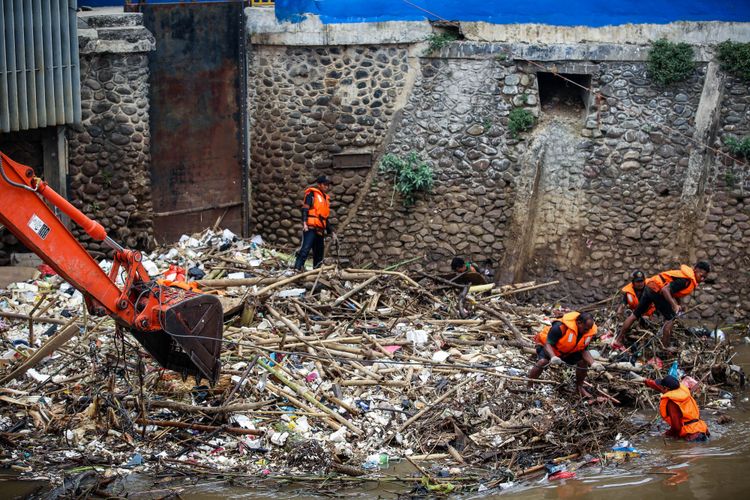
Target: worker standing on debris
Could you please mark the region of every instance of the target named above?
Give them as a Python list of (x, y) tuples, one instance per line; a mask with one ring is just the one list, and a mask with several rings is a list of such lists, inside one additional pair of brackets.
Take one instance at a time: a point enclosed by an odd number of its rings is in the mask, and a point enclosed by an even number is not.
[(707, 425), (700, 417), (699, 408), (688, 387), (680, 383), (674, 376), (667, 376), (658, 381), (648, 379), (644, 381), (644, 385), (662, 393), (660, 404), (660, 413), (665, 422), (670, 425), (670, 429), (666, 431), (665, 435), (676, 438), (680, 438), (690, 441), (705, 441), (710, 435)]
[(660, 273), (647, 279), (645, 283), (646, 289), (640, 299), (638, 305), (630, 316), (626, 318), (618, 335), (612, 347), (621, 347), (626, 334), (632, 326), (635, 321), (643, 317), (653, 305), (665, 321), (663, 327), (662, 342), (665, 347), (669, 347), (672, 327), (675, 320), (681, 312), (680, 299), (692, 293), (700, 283), (704, 281), (710, 271), (710, 264), (704, 261), (699, 261), (692, 268), (686, 265), (682, 265), (679, 270), (671, 270)]
[(328, 220), (330, 213), (330, 197), (327, 193), (332, 182), (325, 176), (321, 176), (316, 179), (316, 186), (308, 187), (305, 191), (302, 209), (302, 222), (303, 226), (302, 243), (295, 262), (295, 270), (302, 270), (311, 248), (313, 253), (313, 264), (316, 269), (322, 262), (324, 254), (324, 240), (326, 233), (336, 237)]
[[(635, 270), (632, 275), (630, 283), (621, 289), (623, 293), (623, 302), (618, 306), (617, 315), (620, 317), (627, 306), (629, 316), (637, 308), (646, 288), (645, 281), (645, 276), (643, 272), (639, 270)], [(656, 311), (653, 303), (643, 315), (649, 317)]]
[(588, 369), (603, 370), (604, 366), (599, 363), (595, 362), (588, 350), (588, 345), (596, 334), (597, 326), (592, 315), (586, 312), (580, 313), (575, 311), (566, 314), (558, 320), (553, 321), (551, 325), (545, 328), (535, 336), (536, 349), (538, 360), (528, 373), (528, 378), (535, 379), (539, 377), (545, 367), (549, 364), (558, 365), (564, 362), (569, 365), (576, 366), (576, 390), (581, 397), (587, 398), (592, 396), (583, 387)]

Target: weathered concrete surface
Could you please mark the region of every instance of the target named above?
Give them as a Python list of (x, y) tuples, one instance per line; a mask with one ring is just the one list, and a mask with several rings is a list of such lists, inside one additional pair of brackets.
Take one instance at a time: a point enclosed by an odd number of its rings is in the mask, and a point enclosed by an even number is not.
[(90, 11), (83, 11), (78, 13), (79, 27), (79, 51), (81, 55), (92, 53), (141, 53), (155, 50), (155, 40), (153, 36), (142, 24), (142, 13), (124, 13), (115, 9), (97, 9)]
[(378, 23), (336, 24), (323, 24), (318, 16), (310, 15), (301, 23), (278, 22), (272, 9), (247, 7), (245, 11), (247, 22), (247, 31), (254, 45), (283, 45), (306, 46), (412, 43), (422, 41), (433, 32), (429, 22), (407, 22), (397, 21)]
[(675, 22), (667, 24), (628, 24), (595, 28), (586, 26), (557, 26), (538, 24), (498, 24), (461, 22), (461, 29), (468, 40), (489, 42), (500, 41), (524, 41), (531, 44), (571, 44), (608, 43), (621, 44), (646, 43), (663, 38), (677, 42), (684, 42), (696, 45), (709, 45), (716, 44), (728, 39), (741, 42), (750, 41), (750, 24), (737, 22)]

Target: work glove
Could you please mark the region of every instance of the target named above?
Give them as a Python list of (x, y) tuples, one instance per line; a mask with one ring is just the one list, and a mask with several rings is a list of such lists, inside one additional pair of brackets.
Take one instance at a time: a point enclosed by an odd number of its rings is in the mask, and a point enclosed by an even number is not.
[(589, 367), (593, 370), (597, 372), (601, 372), (605, 371), (605, 369), (604, 365), (598, 362), (595, 362)]
[(564, 363), (562, 359), (561, 358), (557, 356), (553, 356), (550, 360), (550, 364), (555, 365), (560, 365)]

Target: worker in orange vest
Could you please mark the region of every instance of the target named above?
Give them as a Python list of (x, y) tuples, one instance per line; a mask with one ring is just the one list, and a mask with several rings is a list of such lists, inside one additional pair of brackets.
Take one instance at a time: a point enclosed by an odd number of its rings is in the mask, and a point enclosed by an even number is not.
[(588, 350), (588, 345), (597, 332), (597, 326), (593, 317), (590, 313), (569, 312), (538, 333), (534, 338), (538, 360), (529, 372), (528, 378), (535, 379), (539, 377), (545, 367), (549, 364), (558, 365), (563, 363), (576, 366), (576, 390), (581, 397), (587, 398), (591, 396), (583, 387), (588, 369), (603, 370), (604, 366), (599, 363), (595, 362)]
[[(641, 299), (646, 289), (644, 272), (637, 270), (632, 273), (631, 282), (624, 286), (621, 290), (623, 294), (623, 300), (617, 309), (617, 315), (620, 317), (627, 306), (629, 316), (638, 307), (640, 299)], [(644, 316), (650, 317), (655, 311), (655, 306), (652, 304), (644, 314)]]
[(301, 247), (297, 254), (295, 265), (295, 270), (302, 270), (311, 249), (313, 253), (313, 264), (316, 269), (322, 262), (324, 254), (324, 240), (326, 233), (336, 237), (328, 220), (330, 215), (330, 196), (326, 193), (330, 190), (331, 181), (325, 176), (321, 176), (316, 179), (316, 185), (306, 188), (302, 208), (302, 218), (303, 230)]
[(626, 334), (634, 322), (644, 316), (649, 309), (653, 305), (665, 321), (663, 328), (662, 343), (668, 347), (671, 339), (671, 332), (674, 320), (681, 313), (680, 299), (692, 293), (700, 283), (704, 281), (710, 271), (709, 262), (699, 261), (692, 267), (683, 264), (679, 270), (671, 270), (660, 273), (651, 277), (646, 280), (646, 288), (633, 314), (626, 318), (618, 335), (613, 344), (615, 348), (621, 346)]
[(688, 387), (680, 383), (674, 376), (667, 376), (658, 381), (648, 379), (644, 381), (644, 385), (662, 393), (660, 404), (660, 414), (666, 423), (670, 425), (670, 429), (666, 431), (665, 435), (690, 441), (705, 441), (710, 435), (707, 425), (700, 417), (699, 408)]

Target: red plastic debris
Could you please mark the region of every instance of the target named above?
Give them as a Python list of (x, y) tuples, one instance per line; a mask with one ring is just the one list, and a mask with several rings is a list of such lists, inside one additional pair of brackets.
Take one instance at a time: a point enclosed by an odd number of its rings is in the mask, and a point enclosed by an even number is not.
[(574, 478), (576, 477), (576, 473), (571, 471), (559, 471), (549, 476), (548, 480), (554, 480), (569, 479)]

